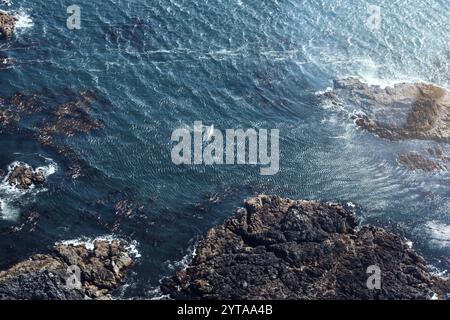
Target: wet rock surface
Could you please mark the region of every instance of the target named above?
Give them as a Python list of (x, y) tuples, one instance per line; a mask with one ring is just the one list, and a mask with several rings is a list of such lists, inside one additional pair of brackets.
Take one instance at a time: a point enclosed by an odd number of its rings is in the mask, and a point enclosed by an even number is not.
[(96, 240), (94, 244), (94, 249), (90, 250), (83, 245), (73, 245), (59, 244), (55, 246), (53, 254), (36, 254), (29, 259), (19, 263), (7, 270), (0, 272), (0, 300), (31, 299), (49, 300), (82, 299), (109, 299), (111, 291), (119, 287), (125, 277), (126, 270), (133, 266), (133, 261), (125, 247), (127, 242), (116, 240), (112, 241)]
[(17, 19), (16, 17), (9, 13), (8, 12), (0, 11), (0, 38), (8, 38), (12, 37)]
[(334, 105), (343, 107), (354, 112), (353, 119), (358, 126), (386, 139), (395, 140), (413, 139), (430, 140), (441, 142), (450, 142), (450, 95), (448, 91), (435, 85), (423, 83), (403, 83), (390, 87), (383, 88), (379, 86), (369, 85), (355, 78), (348, 78), (334, 81), (333, 90), (323, 95)]
[[(342, 205), (308, 201), (295, 201), (272, 196), (258, 196), (247, 201), (244, 209), (239, 210), (236, 215), (221, 225), (211, 229), (197, 245), (196, 254), (189, 266), (172, 277), (162, 281), (161, 290), (175, 299), (428, 299), (434, 297), (442, 298), (450, 288), (450, 284), (444, 280), (434, 276), (427, 270), (425, 261), (409, 247), (404, 239), (377, 227), (367, 226), (357, 229), (357, 220), (349, 208)], [(370, 290), (367, 286), (367, 268), (374, 265), (381, 269), (382, 283), (381, 290)]]
[(7, 109), (3, 109), (0, 103), (0, 133), (1, 133), (6, 130), (14, 123), (13, 114)]
[(26, 164), (17, 164), (13, 169), (8, 176), (7, 180), (10, 185), (22, 190), (27, 190), (34, 186), (41, 186), (44, 184), (45, 180), (44, 172), (41, 170), (34, 170)]

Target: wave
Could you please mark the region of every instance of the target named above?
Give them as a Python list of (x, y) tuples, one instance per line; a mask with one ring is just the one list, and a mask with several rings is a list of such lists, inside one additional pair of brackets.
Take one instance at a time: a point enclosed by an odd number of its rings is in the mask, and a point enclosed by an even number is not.
[[(55, 243), (57, 244), (78, 246), (82, 246), (86, 247), (89, 251), (94, 249), (94, 243), (97, 241), (106, 241), (111, 244), (114, 241), (120, 241), (120, 238), (113, 235), (104, 235), (93, 238), (83, 236), (75, 239), (67, 240), (61, 242)], [(136, 240), (132, 240), (134, 241), (129, 242), (125, 248), (130, 256), (140, 259), (141, 255), (138, 249), (139, 244)]]
[[(26, 190), (22, 190), (17, 188), (13, 186), (8, 182), (8, 178), (14, 169), (18, 166), (24, 166), (31, 169), (33, 168), (29, 165), (20, 161), (13, 161), (8, 167), (8, 173), (0, 184), (0, 195), (3, 191), (3, 193), (13, 195), (22, 195), (26, 193), (35, 192), (39, 193), (40, 192), (48, 190), (44, 188), (37, 190), (34, 185), (31, 185), (30, 189)], [(45, 161), (49, 164), (46, 166), (42, 166), (38, 167), (33, 171), (42, 171), (46, 179), (51, 175), (52, 175), (56, 172), (58, 168), (57, 164), (53, 160), (49, 158), (45, 158)]]
[(34, 26), (34, 22), (33, 21), (28, 13), (22, 10), (19, 10), (15, 15), (15, 16), (17, 19), (16, 26), (15, 24), (15, 29), (18, 30), (28, 29)]
[(196, 255), (197, 244), (194, 244), (187, 249), (187, 253), (183, 256), (181, 260), (175, 261), (169, 261), (168, 264), (168, 268), (171, 270), (183, 270), (187, 268), (189, 264), (193, 259)]

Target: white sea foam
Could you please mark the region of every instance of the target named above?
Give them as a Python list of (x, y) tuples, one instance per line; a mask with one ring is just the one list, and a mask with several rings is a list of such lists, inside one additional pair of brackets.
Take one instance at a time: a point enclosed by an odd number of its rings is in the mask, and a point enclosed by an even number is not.
[(147, 293), (150, 298), (150, 300), (163, 300), (168, 299), (171, 297), (167, 294), (163, 294), (159, 286), (155, 287), (153, 287), (153, 288), (147, 291)]
[(328, 92), (332, 92), (333, 90), (333, 88), (332, 87), (328, 87), (324, 90), (320, 90), (315, 92), (314, 95), (318, 96), (322, 96), (324, 94)]
[(406, 241), (407, 246), (411, 249), (413, 248), (413, 241), (409, 240)]
[[(386, 77), (385, 75), (380, 75), (380, 66), (371, 59), (369, 58), (358, 59), (359, 63), (359, 70), (356, 72), (356, 77), (360, 79), (361, 81), (373, 86), (379, 86), (382, 88), (391, 87), (397, 84), (402, 83), (409, 83), (424, 82), (423, 80), (417, 77), (413, 77), (409, 75), (396, 74), (395, 78)], [(355, 75), (348, 75), (354, 77)]]
[(15, 29), (18, 30), (28, 29), (34, 26), (34, 23), (29, 15), (29, 14), (24, 11), (20, 11), (16, 13), (15, 16), (17, 19), (17, 21), (15, 25)]
[(0, 219), (5, 220), (13, 221), (17, 219), (19, 217), (20, 211), (16, 208), (12, 207), (7, 200), (0, 199)]
[[(35, 196), (39, 193), (47, 191), (47, 188), (35, 188), (33, 184), (28, 190), (22, 190), (15, 187), (11, 185), (8, 181), (9, 176), (16, 166), (23, 165), (32, 168), (27, 164), (19, 161), (15, 161), (8, 166), (8, 172), (4, 179), (0, 183), (0, 219), (5, 220), (15, 220), (19, 217), (20, 211), (18, 208), (14, 207), (13, 203), (18, 200), (25, 195), (31, 195)], [(47, 165), (45, 166), (37, 167), (35, 171), (41, 170), (43, 172), (45, 179), (54, 174), (58, 170), (58, 166), (52, 159), (43, 157)]]
[[(9, 184), (8, 179), (9, 176), (16, 166), (22, 165), (28, 168), (32, 168), (27, 164), (19, 161), (15, 161), (8, 166), (8, 172), (6, 176), (0, 184), (0, 194), (3, 193), (11, 195), (20, 195), (25, 193), (29, 193), (35, 191), (35, 189), (33, 184), (28, 190), (21, 190)], [(47, 164), (46, 166), (37, 167), (34, 171), (42, 171), (46, 179), (51, 175), (52, 175), (57, 171), (58, 167), (56, 163), (52, 159), (48, 158), (44, 158)], [(36, 191), (38, 192), (45, 191), (48, 189), (43, 188)]]
[[(93, 250), (95, 241), (106, 241), (111, 244), (114, 241), (120, 241), (121, 239), (113, 235), (106, 235), (100, 236), (94, 238), (88, 237), (82, 237), (74, 239), (68, 240), (63, 241), (56, 244), (58, 244), (80, 246), (84, 246), (89, 250)], [(135, 258), (140, 258), (141, 255), (138, 249), (139, 244), (136, 240), (132, 240), (134, 241), (129, 242), (125, 248), (130, 255)]]
[(348, 206), (352, 208), (356, 208), (356, 205), (355, 204), (351, 202), (347, 202), (347, 206)]
[(191, 246), (187, 249), (187, 254), (183, 256), (181, 260), (169, 262), (168, 265), (169, 269), (174, 270), (183, 270), (187, 268), (189, 264), (193, 259), (196, 255), (196, 248), (197, 250), (196, 244)]

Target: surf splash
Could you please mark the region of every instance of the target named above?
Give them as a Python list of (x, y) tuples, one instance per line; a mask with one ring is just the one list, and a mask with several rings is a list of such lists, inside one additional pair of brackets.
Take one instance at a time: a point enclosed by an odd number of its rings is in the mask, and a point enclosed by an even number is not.
[[(8, 179), (15, 168), (20, 165), (30, 168), (32, 167), (25, 163), (18, 161), (14, 161), (7, 167), (7, 173), (0, 184), (0, 220), (6, 220), (15, 221), (20, 215), (20, 210), (14, 204), (20, 200), (23, 204), (23, 201), (34, 201), (37, 194), (48, 190), (45, 188), (36, 188), (32, 184), (29, 189), (25, 190), (17, 188), (13, 185), (11, 185)], [(56, 162), (49, 158), (44, 158), (47, 164), (36, 168), (35, 171), (41, 171), (43, 174), (45, 179), (47, 180), (49, 176), (53, 175), (58, 169)]]

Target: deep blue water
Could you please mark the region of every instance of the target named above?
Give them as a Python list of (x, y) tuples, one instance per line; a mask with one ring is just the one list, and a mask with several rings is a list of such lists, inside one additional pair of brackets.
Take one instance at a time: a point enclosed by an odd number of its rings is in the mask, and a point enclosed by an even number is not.
[[(115, 234), (97, 220), (114, 221), (114, 207), (99, 204), (127, 199), (136, 206), (144, 205), (143, 217), (120, 219), (121, 228), (115, 235), (137, 241), (140, 257), (121, 295), (125, 297), (141, 296), (150, 297), (160, 278), (171, 274), (202, 232), (225, 219), (252, 194), (263, 192), (296, 198), (354, 202), (360, 206), (359, 214), (365, 220), (382, 224), (397, 223), (433, 265), (445, 271), (438, 259), (450, 256), (450, 177), (447, 172), (436, 174), (410, 173), (396, 163), (395, 156), (401, 150), (420, 149), (435, 144), (415, 141), (389, 142), (357, 129), (346, 114), (327, 109), (314, 93), (331, 86), (333, 79), (355, 75), (370, 83), (385, 84), (403, 80), (432, 82), (449, 88), (450, 28), (450, 2), (443, 0), (369, 1), (382, 7), (381, 29), (372, 32), (366, 26), (368, 2), (353, 0), (324, 1), (261, 0), (133, 0), (96, 1), (14, 0), (9, 10), (17, 10), (24, 19), (10, 44), (2, 42), (0, 51), (15, 59), (15, 67), (0, 71), (0, 97), (7, 97), (17, 91), (42, 92), (56, 103), (85, 90), (95, 90), (102, 99), (93, 106), (95, 116), (106, 122), (105, 130), (64, 139), (92, 169), (89, 176), (74, 181), (64, 175), (65, 160), (22, 135), (0, 135), (0, 167), (4, 170), (14, 161), (23, 161), (34, 166), (56, 166), (56, 172), (48, 177), (45, 191), (12, 196), (0, 190), (0, 198), (10, 201), (10, 207), (1, 213), (0, 229), (20, 224), (24, 210), (31, 207), (41, 213), (36, 230), (0, 237), (0, 267), (5, 267), (34, 253), (49, 250), (56, 241)], [(171, 133), (175, 128), (192, 126), (197, 120), (220, 129), (260, 128), (280, 130), (280, 172), (273, 176), (261, 176), (257, 166), (176, 166), (171, 161)], [(67, 30), (66, 25), (66, 8), (73, 3), (81, 6), (81, 30)], [(212, 194), (218, 194), (220, 201), (208, 201)], [(450, 153), (450, 145), (440, 145), (442, 149)]]

